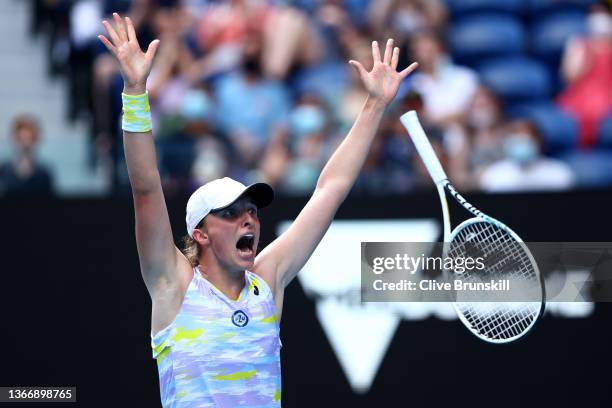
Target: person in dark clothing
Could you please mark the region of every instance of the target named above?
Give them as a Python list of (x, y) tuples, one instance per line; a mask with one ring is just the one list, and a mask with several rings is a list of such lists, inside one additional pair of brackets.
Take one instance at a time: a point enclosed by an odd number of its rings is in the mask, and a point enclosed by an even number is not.
[(0, 195), (49, 195), (53, 193), (53, 184), (51, 174), (47, 168), (38, 161), (35, 154), (35, 149), (39, 139), (39, 127), (37, 123), (33, 118), (26, 115), (20, 115), (13, 121), (12, 130), (12, 137), (15, 147), (12, 159), (0, 165)]

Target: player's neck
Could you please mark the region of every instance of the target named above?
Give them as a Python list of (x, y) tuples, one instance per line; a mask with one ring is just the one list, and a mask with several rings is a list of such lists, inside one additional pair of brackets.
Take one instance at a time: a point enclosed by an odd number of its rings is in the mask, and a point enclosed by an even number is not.
[(245, 285), (245, 274), (244, 270), (230, 270), (221, 266), (218, 263), (204, 262), (200, 264), (199, 269), (203, 277), (206, 279), (230, 299), (237, 300), (240, 294)]

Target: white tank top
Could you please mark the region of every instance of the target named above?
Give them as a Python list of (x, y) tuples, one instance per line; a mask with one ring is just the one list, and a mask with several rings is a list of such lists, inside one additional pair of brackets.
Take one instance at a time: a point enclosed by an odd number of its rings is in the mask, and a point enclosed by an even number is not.
[(279, 327), (275, 312), (275, 305), (271, 290), (263, 279), (251, 272), (245, 271), (246, 284), (236, 301), (231, 300), (204, 278), (198, 269), (194, 267), (194, 276), (187, 289), (183, 303), (174, 321), (167, 327), (152, 337), (153, 358), (157, 358), (162, 406), (166, 408), (173, 407), (233, 407), (237, 406), (260, 407), (280, 407), (281, 385)]

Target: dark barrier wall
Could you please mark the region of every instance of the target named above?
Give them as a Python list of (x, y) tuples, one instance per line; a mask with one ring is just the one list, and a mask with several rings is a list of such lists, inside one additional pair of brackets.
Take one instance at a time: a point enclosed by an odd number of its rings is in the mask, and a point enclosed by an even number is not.
[[(1, 260), (0, 306), (2, 311), (0, 386), (76, 385), (78, 403), (65, 406), (160, 407), (156, 367), (150, 351), (150, 300), (141, 281), (134, 239), (131, 199), (100, 200), (0, 200)], [(612, 306), (599, 303), (589, 318), (571, 319), (547, 315), (533, 333), (525, 340), (502, 346), (488, 345), (474, 338), (457, 320), (445, 321), (434, 318), (401, 322), (368, 393), (354, 394), (316, 316), (314, 302), (306, 296), (299, 283), (294, 281), (286, 291), (282, 326), (283, 407), (427, 407), (440, 406), (493, 407), (506, 406), (577, 407), (612, 406), (609, 384), (612, 371)], [(527, 241), (610, 241), (612, 191), (538, 195), (469, 195), (470, 200), (484, 211), (505, 221)], [(371, 219), (439, 217), (439, 203), (434, 191), (410, 196), (350, 197), (338, 213), (338, 219)], [(284, 198), (262, 212), (262, 240), (264, 245), (273, 239), (277, 221), (294, 218), (306, 200)], [(184, 230), (184, 197), (170, 200), (168, 206), (177, 240)], [(453, 206), (452, 215), (463, 217), (465, 213)]]

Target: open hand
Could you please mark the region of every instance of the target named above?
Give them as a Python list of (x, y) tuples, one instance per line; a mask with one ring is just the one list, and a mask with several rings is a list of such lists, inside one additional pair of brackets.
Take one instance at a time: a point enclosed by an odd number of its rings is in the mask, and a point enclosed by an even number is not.
[(106, 20), (102, 22), (111, 40), (107, 39), (104, 35), (97, 36), (106, 47), (117, 59), (119, 63), (124, 82), (124, 92), (134, 94), (140, 94), (146, 92), (146, 81), (151, 69), (154, 57), (160, 42), (156, 39), (149, 44), (147, 51), (143, 53), (138, 42), (133, 24), (129, 17), (122, 19), (117, 13), (113, 13), (114, 22), (114, 26)]
[(385, 103), (389, 103), (395, 96), (399, 88), (401, 81), (415, 69), (419, 64), (415, 62), (400, 72), (396, 72), (399, 56), (399, 48), (393, 46), (393, 39), (389, 39), (387, 42), (384, 56), (381, 60), (380, 50), (377, 41), (372, 41), (373, 68), (369, 73), (360, 62), (352, 60), (348, 63), (356, 68), (366, 89), (370, 96), (381, 99)]

